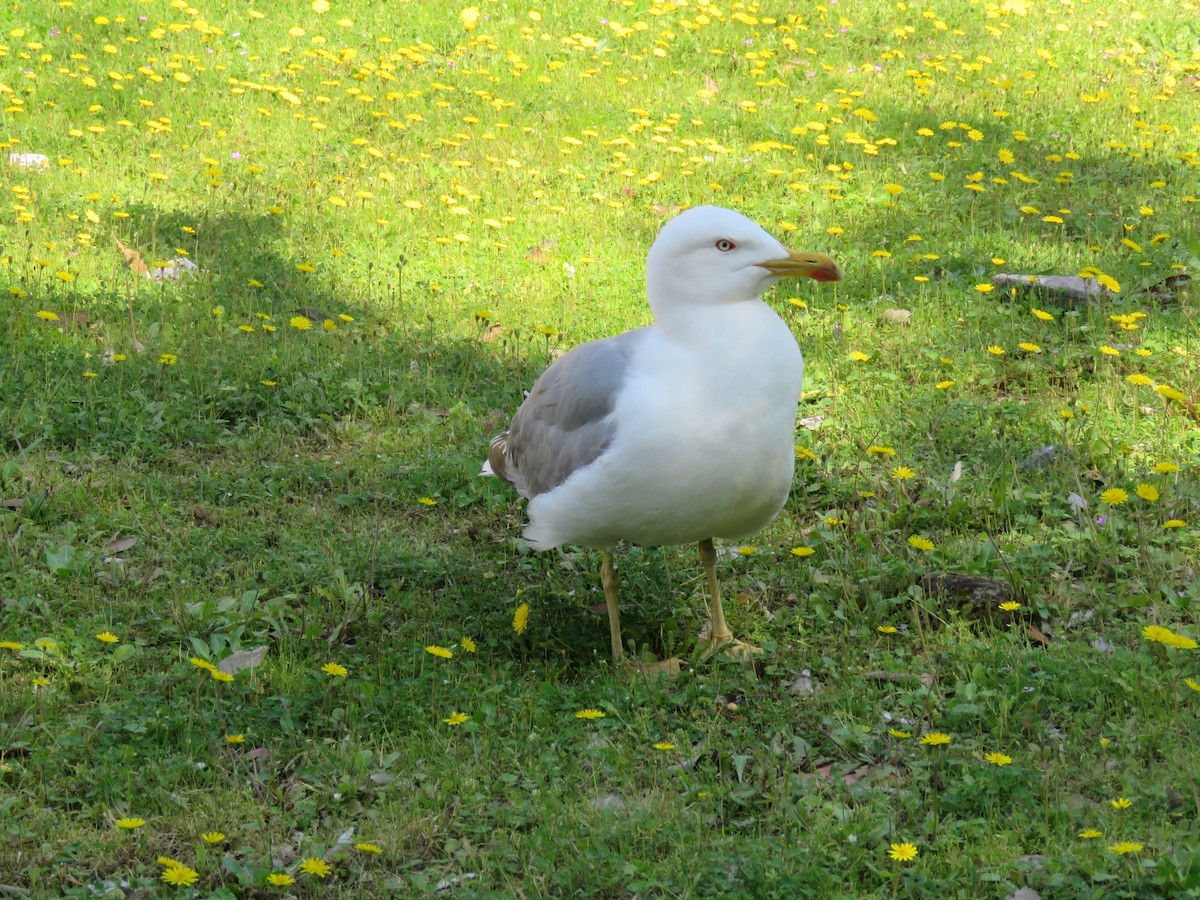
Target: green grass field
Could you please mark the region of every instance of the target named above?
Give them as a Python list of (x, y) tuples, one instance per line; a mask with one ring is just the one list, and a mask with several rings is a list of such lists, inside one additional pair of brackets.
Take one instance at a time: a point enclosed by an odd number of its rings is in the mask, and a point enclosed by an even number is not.
[[(1200, 267), (1200, 4), (1178, 0), (717, 3), (649, 0), (451, 4), (23, 0), (0, 9), (0, 742), (0, 896), (429, 896), (482, 897), (1003, 897), (1024, 886), (1051, 898), (1200, 897), (1200, 331), (1194, 275)], [(846, 275), (838, 285), (784, 283), (768, 298), (793, 327), (807, 361), (793, 494), (777, 521), (745, 547), (719, 548), (731, 624), (770, 652), (753, 668), (718, 657), (669, 680), (641, 679), (611, 665), (595, 552), (523, 548), (523, 506), (505, 483), (476, 477), (487, 447), (555, 351), (649, 322), (641, 276), (654, 233), (679, 208), (704, 202), (741, 210), (795, 249), (832, 254)], [(622, 551), (626, 635), (657, 655), (690, 654), (707, 613), (694, 547)], [(998, 273), (1081, 275), (1108, 292), (1076, 304), (991, 285)], [(967, 603), (923, 588), (936, 572), (985, 578), (1008, 602)]]

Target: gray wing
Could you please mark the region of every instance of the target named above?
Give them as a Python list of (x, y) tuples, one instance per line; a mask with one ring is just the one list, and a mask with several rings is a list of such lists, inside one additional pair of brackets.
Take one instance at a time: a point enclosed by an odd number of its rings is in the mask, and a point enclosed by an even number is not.
[(627, 378), (631, 357), (645, 330), (639, 329), (610, 338), (578, 345), (559, 359), (541, 375), (513, 419), (508, 430), (491, 441), (488, 462), (491, 471), (513, 484), (524, 497), (532, 498), (561, 484), (576, 470), (591, 463), (609, 446), (616, 428), (611, 416), (618, 392)]

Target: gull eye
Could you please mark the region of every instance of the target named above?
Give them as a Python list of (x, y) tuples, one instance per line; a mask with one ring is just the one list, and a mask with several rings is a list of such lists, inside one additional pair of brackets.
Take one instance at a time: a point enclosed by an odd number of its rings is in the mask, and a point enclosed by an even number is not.
[(725, 239), (718, 239), (715, 244), (716, 249), (722, 252), (728, 252), (735, 249), (736, 245), (731, 240)]

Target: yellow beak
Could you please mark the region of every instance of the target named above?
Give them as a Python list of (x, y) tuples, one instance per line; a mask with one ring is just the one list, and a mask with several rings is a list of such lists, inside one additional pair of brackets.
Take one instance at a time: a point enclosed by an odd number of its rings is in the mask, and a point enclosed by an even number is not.
[(789, 255), (785, 258), (758, 264), (773, 275), (780, 277), (808, 277), (818, 281), (836, 281), (841, 279), (841, 273), (836, 263), (830, 258), (820, 254), (789, 251)]

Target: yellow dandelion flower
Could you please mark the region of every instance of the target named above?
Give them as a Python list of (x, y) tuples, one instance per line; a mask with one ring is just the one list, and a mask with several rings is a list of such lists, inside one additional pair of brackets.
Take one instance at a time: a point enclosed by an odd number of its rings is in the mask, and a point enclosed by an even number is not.
[(118, 643), (120, 638), (108, 631), (104, 631), (95, 635), (96, 639), (104, 643)]
[(1146, 483), (1141, 483), (1136, 486), (1135, 493), (1141, 498), (1149, 502), (1154, 502), (1160, 499), (1160, 492), (1156, 486)]
[(1011, 764), (1013, 760), (1010, 756), (1001, 752), (992, 752), (985, 755), (984, 759), (999, 767)]
[(1110, 506), (1115, 506), (1123, 504), (1128, 501), (1128, 493), (1124, 490), (1120, 488), (1108, 488), (1100, 494), (1100, 500)]
[(161, 876), (162, 881), (173, 886), (191, 886), (199, 879), (199, 873), (195, 870), (183, 864), (179, 864), (173, 866), (167, 867), (163, 872)]
[(600, 710), (592, 708), (587, 708), (579, 710), (575, 714), (575, 719), (592, 720), (604, 718), (606, 714)]
[(888, 854), (889, 858), (898, 862), (909, 862), (916, 858), (919, 854), (918, 848), (914, 844), (905, 842), (906, 843), (894, 843), (889, 846)]
[(810, 556), (815, 554), (815, 549), (808, 546), (798, 546), (790, 550), (791, 554), (802, 558)]
[(922, 536), (914, 535), (907, 538), (907, 543), (916, 550), (923, 552), (927, 552), (932, 551), (935, 547), (933, 542)]
[(292, 327), (302, 331), (306, 331), (312, 328), (312, 321), (307, 317), (300, 315), (296, 315), (289, 319), (289, 325)]
[(333, 870), (331, 866), (319, 857), (310, 857), (303, 860), (299, 866), (299, 870), (304, 873), (314, 875), (323, 879), (327, 877)]
[(461, 712), (452, 712), (448, 718), (442, 720), (444, 723), (453, 726), (457, 726), (467, 722), (470, 718), (470, 716)]
[(124, 817), (116, 820), (115, 825), (119, 828), (125, 830), (133, 830), (143, 826), (147, 823), (143, 818), (137, 817)]
[(321, 671), (332, 677), (346, 677), (348, 673), (348, 669), (344, 666), (330, 661), (321, 667)]
[(927, 746), (944, 746), (949, 745), (952, 741), (952, 737), (946, 733), (938, 732), (930, 732), (921, 737), (920, 743)]
[(424, 648), (427, 653), (438, 658), (447, 659), (451, 659), (453, 656), (453, 651), (447, 648), (436, 645), (429, 645)]

